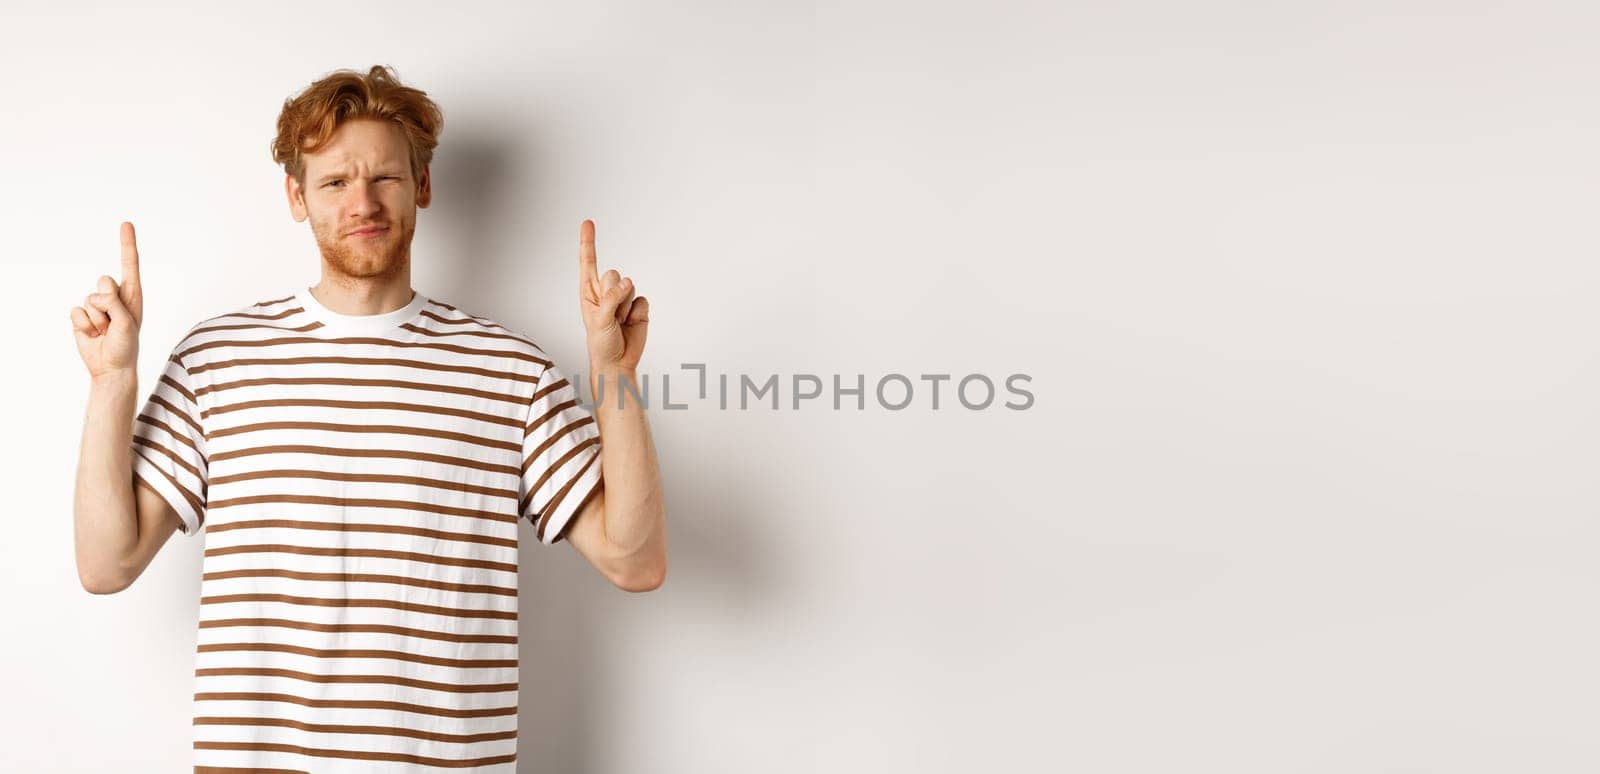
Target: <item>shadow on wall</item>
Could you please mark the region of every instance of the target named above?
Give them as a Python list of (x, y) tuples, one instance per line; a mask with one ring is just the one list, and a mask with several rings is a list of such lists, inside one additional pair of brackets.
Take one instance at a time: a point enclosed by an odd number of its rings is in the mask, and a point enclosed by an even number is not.
[[(636, 643), (629, 651), (692, 653), (692, 643), (727, 636), (770, 618), (758, 609), (773, 606), (779, 583), (763, 559), (773, 551), (755, 544), (758, 532), (748, 521), (761, 518), (760, 493), (715, 477), (716, 455), (696, 456), (682, 443), (675, 454), (663, 448), (662, 435), (654, 437), (661, 453), (668, 520), (669, 569), (667, 581), (656, 591), (634, 594), (606, 583), (565, 541), (549, 547), (535, 542), (525, 521), (520, 546), (519, 662), (520, 666), (518, 771), (589, 773), (616, 766), (616, 720), (634, 714), (628, 703), (626, 675), (644, 671), (639, 665), (608, 664), (604, 656), (624, 650), (613, 645), (623, 632), (652, 629), (650, 623), (632, 624), (627, 618), (675, 621), (664, 641)], [(702, 717), (703, 692), (727, 687), (713, 662), (694, 660), (674, 665), (694, 679), (673, 679), (672, 684), (698, 686), (695, 693), (669, 697), (653, 688), (651, 696), (682, 712), (669, 715), (647, 714), (646, 722), (673, 724), (680, 718)], [(724, 740), (706, 738), (684, 742), (689, 748), (713, 747)], [(662, 728), (668, 736), (684, 738), (696, 730)], [(770, 664), (771, 671), (783, 670), (784, 664)], [(682, 768), (668, 763), (663, 772)]]
[[(667, 605), (696, 614), (681, 618), (686, 625), (734, 631), (764, 617), (751, 611), (768, 606), (778, 585), (767, 569), (770, 550), (753, 544), (757, 533), (749, 522), (763, 518), (759, 481), (717, 473), (738, 468), (739, 438), (697, 438), (693, 432), (672, 432), (695, 419), (686, 412), (665, 413), (652, 406), (651, 431), (662, 468), (668, 516), (670, 567), (666, 583), (656, 591), (635, 595), (610, 586), (565, 542), (552, 546), (537, 544), (526, 521), (519, 542), (519, 697), (518, 770), (584, 773), (594, 771), (614, 756), (599, 752), (616, 743), (604, 718), (615, 711), (597, 699), (599, 690), (614, 691), (619, 682), (596, 654), (615, 652), (607, 643), (627, 615), (655, 616), (651, 609)], [(573, 339), (581, 341), (581, 324), (567, 278), (575, 276), (575, 267), (560, 263), (562, 256), (575, 259), (578, 223), (571, 223), (572, 255), (551, 257), (536, 267), (497, 265), (500, 258), (525, 254), (526, 250), (503, 243), (529, 215), (522, 208), (537, 206), (536, 187), (523, 177), (537, 174), (528, 161), (527, 138), (481, 134), (453, 134), (441, 144), (432, 163), (434, 202), (419, 214), (417, 241), (433, 247), (413, 259), (449, 261), (426, 291), (469, 310), (490, 308), (482, 300), (503, 268), (523, 278), (531, 271), (542, 302), (569, 305)], [(702, 697), (687, 694), (673, 700), (687, 711)], [(503, 320), (514, 328), (528, 321), (527, 315), (507, 314)], [(707, 673), (715, 666), (702, 663), (685, 666), (695, 673)], [(643, 643), (646, 649), (678, 647), (672, 643)], [(587, 375), (586, 362), (567, 369)], [(696, 681), (709, 690), (717, 681)], [(686, 641), (703, 635), (685, 631)]]
[[(432, 197), (430, 208), (419, 210), (413, 257), (413, 278), (419, 274), (417, 262), (438, 261), (449, 262), (429, 274), (435, 286), (426, 290), (431, 296), (470, 309), (479, 308), (473, 301), (492, 278), (491, 259), (497, 252), (495, 243), (515, 214), (504, 211), (510, 192), (516, 189), (520, 170), (513, 138), (480, 133), (442, 138), (430, 166)], [(420, 255), (415, 248), (418, 242), (435, 248)]]

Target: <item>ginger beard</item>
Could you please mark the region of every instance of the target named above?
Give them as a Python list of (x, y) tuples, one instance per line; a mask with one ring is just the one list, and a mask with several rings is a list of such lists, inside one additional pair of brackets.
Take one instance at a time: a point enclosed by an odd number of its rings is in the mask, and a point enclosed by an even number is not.
[(385, 278), (394, 276), (404, 271), (409, 264), (409, 250), (415, 227), (415, 214), (400, 219), (398, 230), (393, 220), (377, 224), (368, 222), (363, 225), (387, 225), (387, 230), (376, 238), (347, 235), (359, 226), (352, 224), (342, 228), (318, 220), (314, 215), (310, 218), (314, 236), (325, 263), (335, 272), (344, 276), (358, 278)]

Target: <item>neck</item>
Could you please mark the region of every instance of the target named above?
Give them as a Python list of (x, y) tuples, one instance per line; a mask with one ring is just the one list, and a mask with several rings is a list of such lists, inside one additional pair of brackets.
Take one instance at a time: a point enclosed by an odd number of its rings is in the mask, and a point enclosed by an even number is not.
[(389, 277), (353, 277), (346, 275), (331, 274), (325, 265), (321, 279), (317, 285), (310, 287), (315, 298), (327, 308), (340, 314), (361, 315), (381, 314), (402, 308), (412, 300), (413, 294), (408, 271), (403, 271)]

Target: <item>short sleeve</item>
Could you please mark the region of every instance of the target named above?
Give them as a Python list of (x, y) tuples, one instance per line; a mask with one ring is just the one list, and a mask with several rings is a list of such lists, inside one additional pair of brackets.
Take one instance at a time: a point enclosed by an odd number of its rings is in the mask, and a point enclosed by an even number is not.
[(553, 362), (543, 371), (531, 399), (524, 428), (519, 496), (519, 515), (533, 523), (537, 540), (545, 544), (553, 544), (563, 539), (565, 530), (572, 518), (600, 487), (601, 473), (599, 427), (591, 411), (579, 404), (577, 390)]
[(169, 358), (134, 423), (132, 439), (132, 465), (134, 475), (159, 493), (171, 506), (181, 519), (180, 531), (189, 536), (195, 536), (204, 522), (207, 498), (208, 475), (205, 436), (191, 378), (175, 349)]

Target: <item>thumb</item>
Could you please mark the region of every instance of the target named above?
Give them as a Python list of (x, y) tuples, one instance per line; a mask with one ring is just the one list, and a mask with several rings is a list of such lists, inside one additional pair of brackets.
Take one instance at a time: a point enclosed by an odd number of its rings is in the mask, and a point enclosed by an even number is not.
[(116, 283), (107, 276), (102, 276), (99, 282), (97, 297), (98, 307), (107, 313), (111, 320), (111, 324), (127, 324), (136, 325), (137, 321), (123, 300), (121, 290)]
[(634, 299), (624, 322), (623, 335), (630, 351), (642, 351), (648, 333), (649, 313), (649, 301), (645, 296)]

